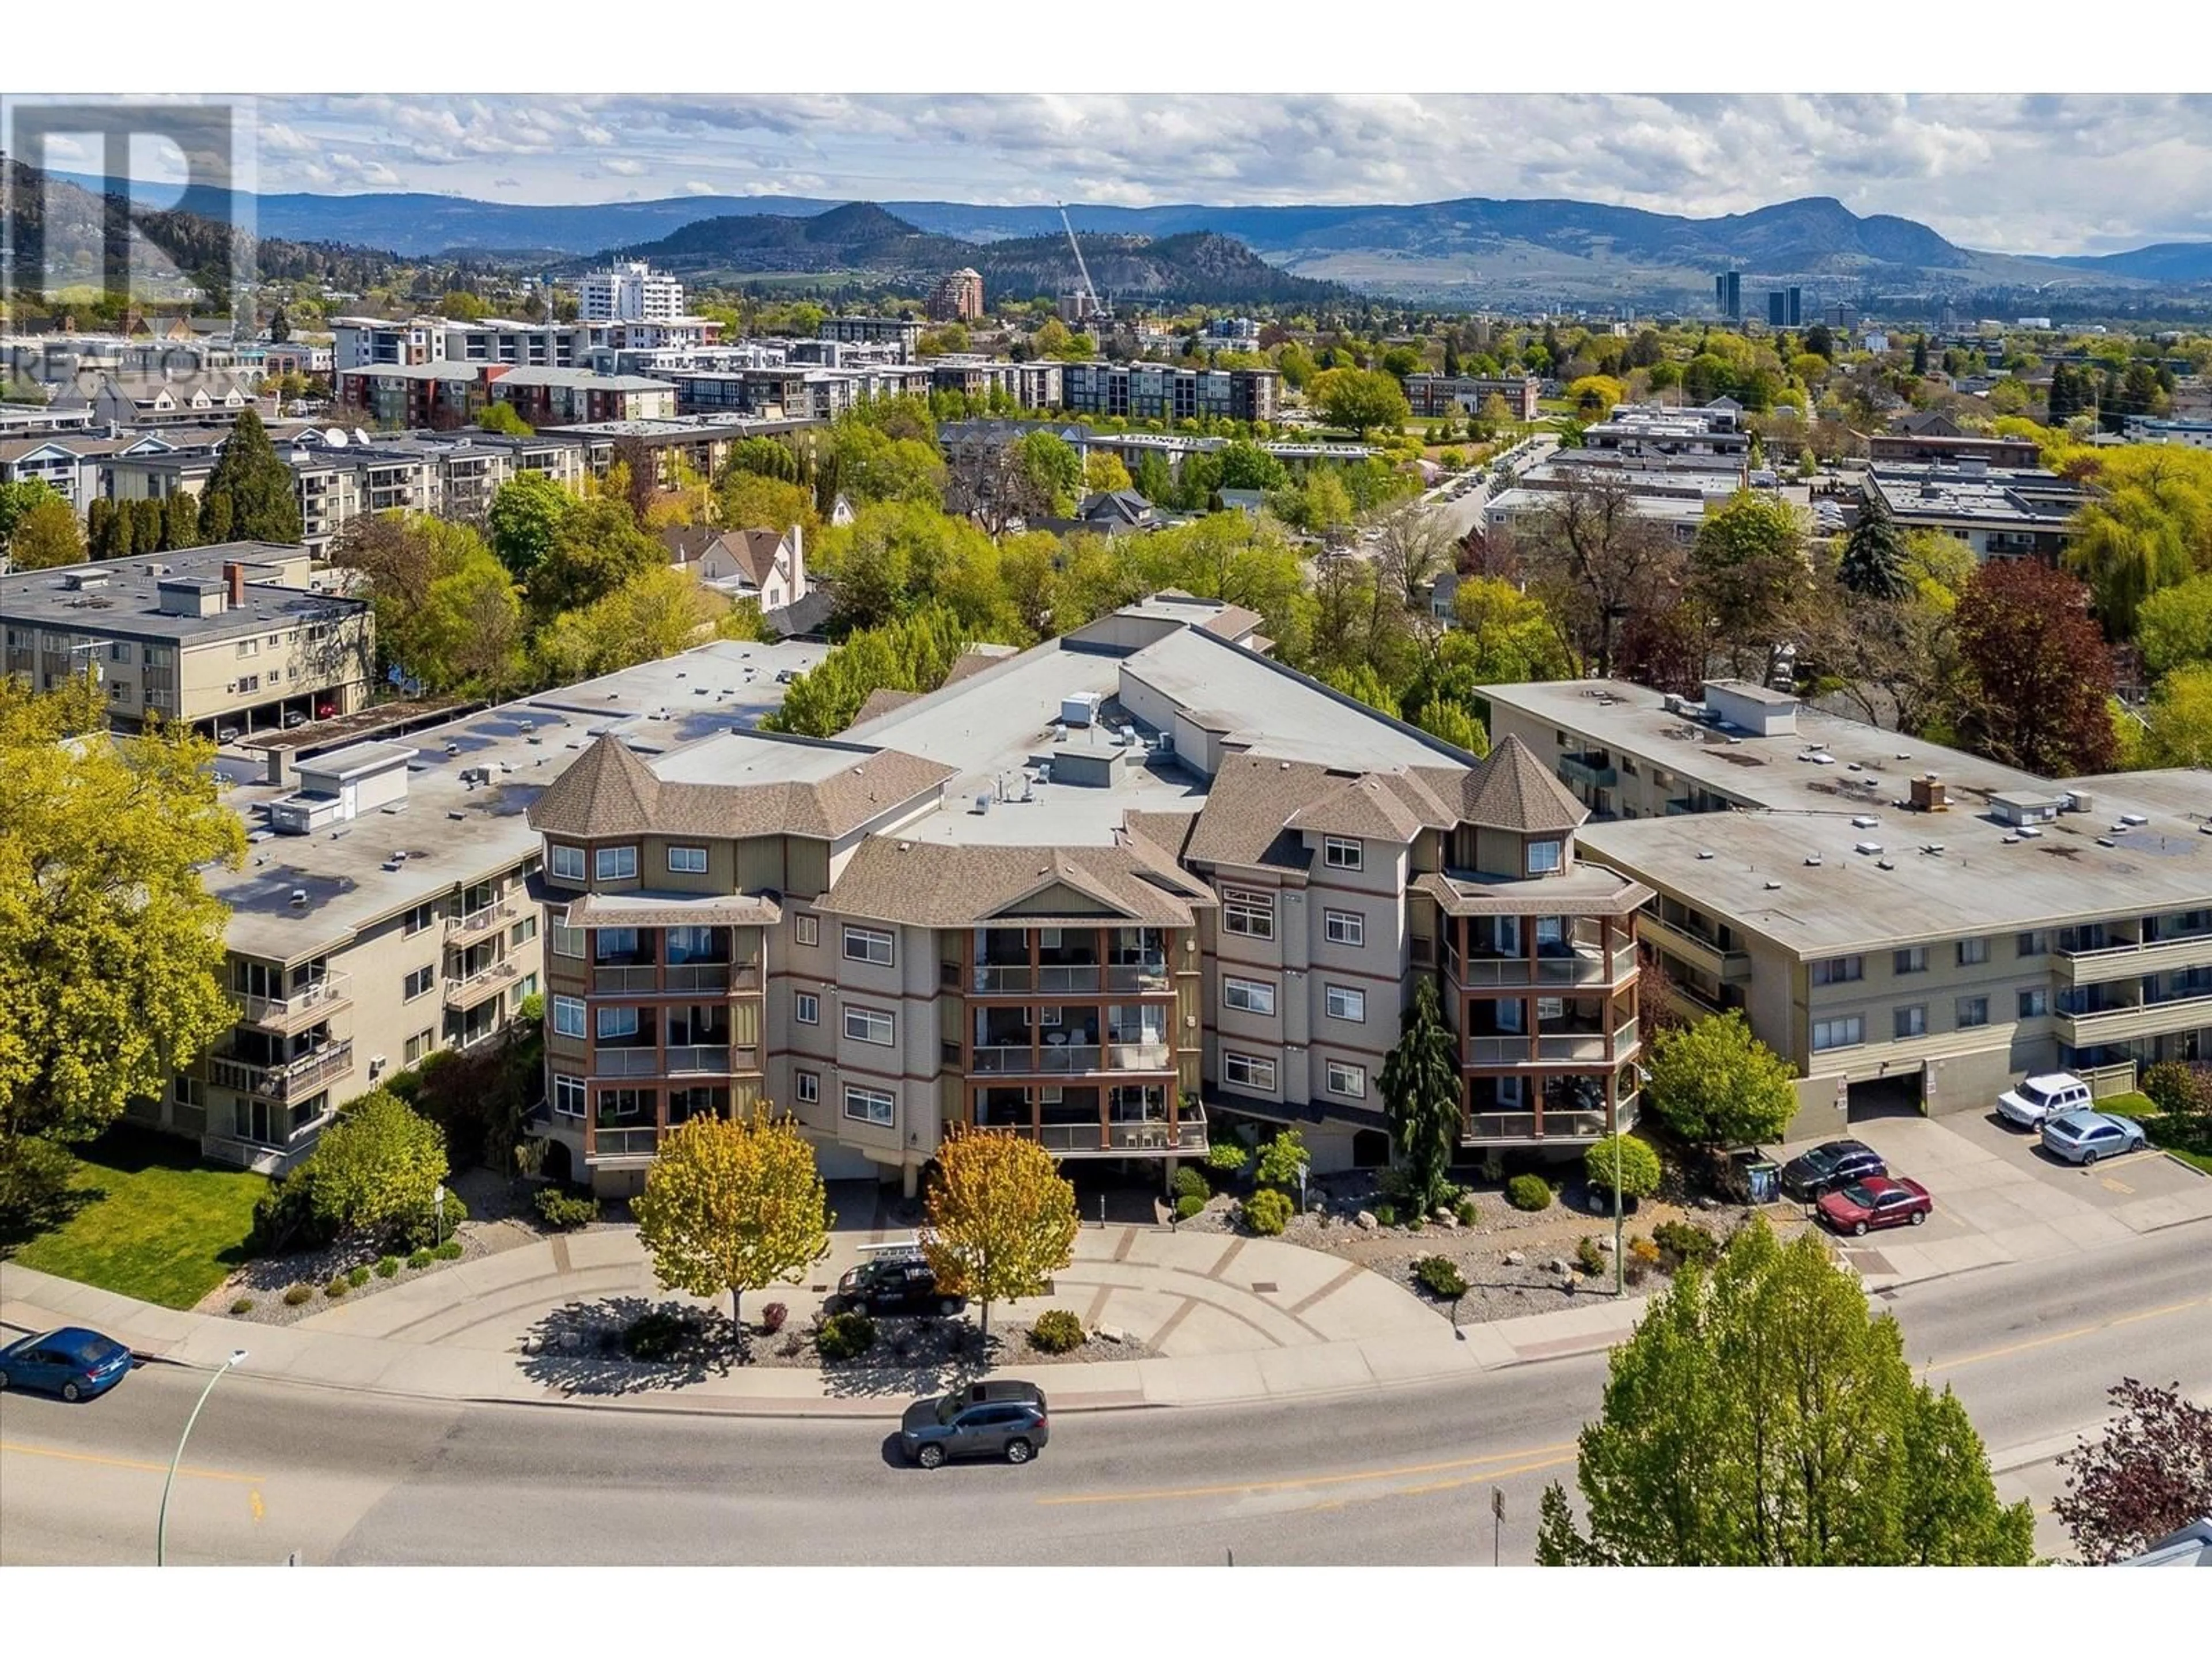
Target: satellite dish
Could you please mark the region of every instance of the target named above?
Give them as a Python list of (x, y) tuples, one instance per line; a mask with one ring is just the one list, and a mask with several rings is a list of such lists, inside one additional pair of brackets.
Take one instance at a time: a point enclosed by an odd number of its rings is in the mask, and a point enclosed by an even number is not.
[(352, 440), (358, 446), (368, 447), (370, 441), (365, 430), (357, 427), (352, 429)]
[(340, 428), (333, 427), (325, 430), (323, 435), (324, 441), (327, 447), (335, 449), (341, 449), (345, 447), (347, 441), (345, 433)]

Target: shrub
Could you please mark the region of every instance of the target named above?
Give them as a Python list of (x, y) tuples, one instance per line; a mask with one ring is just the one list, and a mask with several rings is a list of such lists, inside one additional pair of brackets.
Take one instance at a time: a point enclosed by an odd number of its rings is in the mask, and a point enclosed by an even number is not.
[(1291, 1200), (1280, 1191), (1269, 1188), (1255, 1192), (1243, 1206), (1244, 1224), (1256, 1235), (1276, 1236), (1283, 1233), (1292, 1213)]
[(1720, 1242), (1711, 1230), (1692, 1221), (1663, 1222), (1653, 1229), (1653, 1242), (1663, 1262), (1671, 1272), (1683, 1266), (1703, 1266), (1711, 1263), (1719, 1254)]
[(1522, 1174), (1514, 1177), (1505, 1184), (1504, 1194), (1507, 1202), (1516, 1210), (1530, 1212), (1540, 1212), (1550, 1206), (1553, 1201), (1553, 1192), (1548, 1183), (1534, 1174)]
[(427, 1249), (419, 1249), (411, 1252), (406, 1259), (406, 1265), (409, 1268), (419, 1271), (427, 1267), (431, 1264), (433, 1258), (431, 1251)]
[(372, 1276), (372, 1268), (366, 1265), (358, 1265), (347, 1271), (346, 1279), (349, 1286), (358, 1288), (368, 1283)]
[(1431, 1255), (1414, 1263), (1413, 1273), (1419, 1284), (1432, 1295), (1441, 1299), (1455, 1300), (1464, 1295), (1468, 1287), (1464, 1275), (1458, 1265), (1447, 1257)]
[(539, 1188), (533, 1201), (542, 1218), (550, 1225), (564, 1230), (572, 1230), (599, 1219), (599, 1202), (595, 1197), (571, 1193), (557, 1185)]
[(1046, 1353), (1066, 1353), (1081, 1346), (1087, 1338), (1081, 1319), (1073, 1312), (1062, 1309), (1052, 1309), (1039, 1316), (1030, 1331), (1029, 1340), (1031, 1346)]
[(2167, 1117), (2192, 1119), (2212, 1115), (2212, 1073), (2202, 1066), (2172, 1060), (2149, 1066), (2142, 1078), (2142, 1092)]
[(877, 1337), (876, 1324), (868, 1316), (857, 1310), (833, 1314), (822, 1319), (814, 1337), (817, 1352), (825, 1362), (836, 1363), (858, 1358), (873, 1346)]
[(297, 1249), (316, 1249), (334, 1240), (337, 1228), (316, 1212), (313, 1190), (312, 1160), (275, 1181), (254, 1206), (251, 1246), (257, 1254), (277, 1254)]
[(1175, 1202), (1173, 1213), (1178, 1221), (1191, 1218), (1202, 1212), (1206, 1206), (1206, 1200), (1198, 1195), (1187, 1194), (1177, 1198)]
[(652, 1310), (630, 1322), (622, 1334), (620, 1342), (623, 1351), (635, 1361), (659, 1361), (672, 1358), (696, 1331), (698, 1323), (694, 1316), (664, 1308)]
[(1395, 1206), (1388, 1202), (1376, 1204), (1373, 1212), (1379, 1226), (1383, 1227), (1395, 1227), (1397, 1224), (1397, 1217)]
[(426, 1202), (401, 1224), (398, 1241), (412, 1247), (431, 1246), (442, 1232), (443, 1242), (453, 1243), (459, 1225), (469, 1218), (468, 1208), (457, 1193), (449, 1185), (446, 1189), (441, 1224), (435, 1206)]
[(375, 1265), (374, 1270), (377, 1277), (389, 1279), (396, 1276), (402, 1265), (399, 1257), (387, 1255), (380, 1258)]
[(1472, 1227), (1477, 1224), (1479, 1218), (1479, 1211), (1475, 1200), (1471, 1197), (1462, 1197), (1458, 1203), (1455, 1211), (1455, 1219), (1462, 1227)]
[(331, 1299), (343, 1298), (349, 1291), (352, 1285), (344, 1275), (336, 1275), (323, 1286), (323, 1295)]
[(795, 1332), (785, 1336), (781, 1342), (777, 1345), (775, 1352), (785, 1358), (795, 1358), (802, 1352), (803, 1339)]
[(786, 1304), (774, 1302), (764, 1305), (761, 1311), (760, 1328), (763, 1334), (772, 1336), (781, 1331), (788, 1317), (788, 1309)]
[(1212, 1143), (1206, 1156), (1206, 1168), (1224, 1182), (1242, 1173), (1250, 1161), (1250, 1152), (1243, 1146), (1232, 1139)]
[(232, 1316), (240, 1316), (251, 1311), (256, 1304), (252, 1297), (240, 1297), (230, 1304), (228, 1311)]
[(449, 1238), (429, 1252), (434, 1259), (441, 1261), (458, 1260), (463, 1253), (462, 1246), (458, 1240)]
[(23, 1242), (62, 1224), (73, 1212), (72, 1182), (78, 1161), (64, 1146), (36, 1135), (0, 1134), (0, 1244)]
[(1584, 1236), (1578, 1243), (1574, 1257), (1577, 1267), (1588, 1276), (1595, 1277), (1602, 1273), (1607, 1267), (1607, 1255), (1593, 1236)]
[(283, 1294), (283, 1300), (286, 1306), (297, 1307), (304, 1304), (313, 1296), (313, 1289), (310, 1285), (301, 1283), (290, 1285)]
[(1613, 1190), (1617, 1159), (1620, 1189), (1623, 1198), (1638, 1199), (1650, 1196), (1658, 1189), (1662, 1175), (1661, 1163), (1656, 1152), (1648, 1143), (1629, 1133), (1601, 1139), (1586, 1149), (1584, 1161), (1586, 1179), (1592, 1188), (1610, 1197)]
[(1194, 1198), (1202, 1203), (1211, 1194), (1211, 1188), (1204, 1174), (1197, 1167), (1187, 1165), (1178, 1169), (1173, 1179), (1172, 1190), (1176, 1199)]
[(1294, 1127), (1285, 1127), (1260, 1149), (1255, 1176), (1261, 1185), (1283, 1189), (1295, 1188), (1301, 1173), (1311, 1162), (1300, 1131)]
[(1631, 1261), (1648, 1267), (1657, 1266), (1662, 1257), (1662, 1250), (1650, 1237), (1640, 1235), (1630, 1239), (1628, 1249)]

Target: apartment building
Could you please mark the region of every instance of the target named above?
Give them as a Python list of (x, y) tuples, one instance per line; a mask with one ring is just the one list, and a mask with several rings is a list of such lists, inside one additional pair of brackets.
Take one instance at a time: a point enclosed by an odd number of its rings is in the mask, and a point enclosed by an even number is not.
[(981, 319), (985, 311), (984, 286), (981, 275), (971, 268), (963, 268), (943, 276), (933, 289), (926, 304), (930, 317), (933, 320), (968, 322)]
[(2039, 467), (2000, 469), (1974, 457), (1949, 465), (1876, 461), (1869, 467), (1863, 489), (1869, 500), (1878, 495), (1901, 530), (1935, 530), (1967, 544), (1978, 561), (1992, 557), (2032, 556), (2053, 562), (2070, 539), (2070, 520), (2087, 497), (2082, 485)]
[(999, 394), (1022, 409), (1047, 410), (1060, 408), (1064, 402), (1062, 365), (1054, 361), (1002, 362), (978, 354), (950, 354), (927, 359), (928, 390), (957, 392), (977, 401)]
[(1742, 406), (1725, 398), (1698, 408), (1680, 408), (1660, 404), (1620, 404), (1613, 409), (1607, 419), (1585, 428), (1583, 447), (1594, 452), (1613, 452), (1626, 455), (1723, 457), (1738, 459), (1747, 457), (1751, 434), (1742, 423)]
[(684, 316), (684, 286), (677, 277), (653, 271), (647, 261), (629, 261), (583, 276), (579, 283), (580, 315), (586, 322), (643, 321), (672, 321)]
[(1304, 1125), (1320, 1168), (1384, 1162), (1389, 1152), (1378, 1082), (1413, 975), (1441, 972), (1465, 1059), (1468, 1146), (1577, 1146), (1635, 1114), (1636, 918), (1648, 890), (1577, 860), (1574, 836), (1585, 811), (1516, 744), (1480, 761), (1256, 654), (1249, 611), (1164, 593), (1021, 653), (980, 653), (932, 695), (881, 694), (838, 738), (815, 740), (738, 730), (605, 734), (532, 805), (549, 902), (549, 1133), (602, 1191), (632, 1191), (669, 1126), (765, 1097), (796, 1113), (831, 1176), (899, 1176), (908, 1190), (953, 1122), (1026, 1133), (1060, 1156), (1165, 1163), (1202, 1153), (1222, 1115)]
[(489, 398), (491, 379), (503, 370), (445, 359), (433, 363), (381, 365), (343, 369), (334, 375), (334, 401), (340, 409), (358, 410), (375, 425), (413, 429), (448, 430), (471, 423), (480, 416)]
[(1541, 381), (1534, 375), (1487, 377), (1418, 373), (1407, 377), (1403, 386), (1415, 418), (1477, 415), (1493, 396), (1503, 400), (1514, 421), (1534, 421), (1538, 416)]
[(1966, 433), (1950, 416), (1937, 410), (1910, 412), (1899, 419), (1891, 430), (1864, 435), (1869, 459), (1878, 464), (1977, 460), (1995, 468), (2036, 468), (2039, 464), (2039, 447), (2027, 438), (1987, 436)]
[(1273, 421), (1279, 414), (1280, 375), (1274, 370), (1201, 368), (1145, 362), (1122, 363), (1096, 361), (1065, 364), (1062, 370), (1062, 405), (1069, 413), (1170, 421), (1216, 417), (1249, 422)]
[(84, 409), (95, 426), (141, 428), (231, 417), (251, 408), (267, 418), (276, 415), (276, 400), (256, 391), (257, 376), (245, 370), (210, 368), (193, 371), (134, 373), (100, 369), (80, 369), (56, 388), (51, 402), (58, 410)]
[(863, 404), (900, 396), (926, 394), (933, 385), (930, 370), (915, 365), (883, 364), (841, 368), (789, 364), (678, 372), (665, 378), (675, 388), (677, 413), (684, 416), (724, 414), (825, 422)]
[(333, 339), (331, 367), (334, 373), (361, 368), (418, 365), (442, 362), (447, 354), (448, 325), (444, 319), (416, 317), (399, 321), (366, 317), (340, 317), (331, 319)]
[(164, 554), (153, 560), (118, 559), (0, 576), (0, 638), (6, 672), (43, 691), (89, 672), (104, 687), (113, 726), (133, 730), (154, 718), (192, 726), (204, 734), (243, 733), (352, 711), (366, 702), (374, 667), (374, 620), (368, 604), (318, 589), (306, 548), (232, 542)]
[(561, 440), (579, 448), (582, 475), (603, 477), (620, 451), (650, 454), (664, 486), (673, 486), (679, 463), (698, 477), (718, 477), (735, 445), (751, 436), (773, 436), (803, 443), (818, 423), (784, 418), (754, 418), (714, 415), (653, 419), (612, 420), (566, 423), (538, 432), (538, 437)]
[(64, 498), (81, 519), (93, 499), (98, 497), (100, 465), (107, 457), (135, 450), (158, 452), (172, 446), (151, 434), (106, 437), (82, 431), (63, 431), (33, 436), (0, 437), (0, 484), (33, 482), (44, 483)]
[(905, 364), (915, 362), (919, 356), (919, 344), (924, 325), (918, 319), (902, 317), (870, 316), (842, 316), (824, 319), (817, 332), (822, 339), (838, 342), (890, 344), (897, 349), (897, 361)]
[(2130, 416), (2124, 423), (2122, 434), (2131, 443), (2161, 443), (2202, 449), (2212, 449), (2212, 420), (2178, 418), (2165, 420)]
[(499, 376), (488, 388), (490, 398), (509, 404), (522, 420), (533, 427), (614, 421), (622, 422), (670, 417), (677, 413), (677, 389), (667, 381), (629, 375), (603, 375), (579, 368), (516, 368)]
[(1650, 889), (1638, 938), (1678, 1005), (1694, 1013), (1735, 1009), (1800, 1074), (1795, 1137), (1838, 1132), (1856, 1115), (1914, 1106), (1930, 1113), (1982, 1110), (2018, 1077), (2065, 1068), (2118, 1088), (2158, 1060), (2212, 1058), (2212, 857), (2202, 772), (2181, 769), (2053, 781), (1802, 707), (1793, 696), (1737, 682), (1709, 682), (1702, 703), (1617, 682), (1488, 687), (1491, 732), (1526, 744), (1594, 813), (1580, 835), (1583, 854)]

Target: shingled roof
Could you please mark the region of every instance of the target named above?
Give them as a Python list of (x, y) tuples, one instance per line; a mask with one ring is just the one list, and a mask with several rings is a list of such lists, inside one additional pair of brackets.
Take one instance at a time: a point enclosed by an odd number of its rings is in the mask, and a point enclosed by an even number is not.
[(1480, 765), (1468, 774), (1462, 793), (1460, 813), (1466, 821), (1486, 826), (1532, 833), (1573, 831), (1586, 820), (1588, 811), (1516, 736), (1508, 735)]
[[(1154, 861), (1127, 847), (1048, 848), (954, 845), (873, 835), (862, 842), (820, 902), (823, 908), (838, 914), (919, 927), (959, 927), (1000, 917), (1029, 927), (1095, 924), (1189, 927), (1193, 905), (1211, 901), (1194, 876), (1162, 871)], [(1059, 910), (1013, 910), (1055, 888), (1064, 888), (1075, 902)]]
[[(1296, 832), (1315, 831), (1410, 843), (1422, 827), (1446, 828), (1455, 820), (1448, 801), (1458, 793), (1457, 778), (1448, 768), (1422, 769), (1423, 775), (1399, 769), (1357, 774), (1259, 753), (1225, 757), (1183, 854), (1198, 862), (1304, 869), (1311, 860)], [(1447, 786), (1440, 798), (1437, 784)]]
[(527, 819), (532, 830), (589, 838), (643, 834), (653, 825), (653, 811), (660, 786), (643, 759), (612, 734), (600, 736), (531, 805)]

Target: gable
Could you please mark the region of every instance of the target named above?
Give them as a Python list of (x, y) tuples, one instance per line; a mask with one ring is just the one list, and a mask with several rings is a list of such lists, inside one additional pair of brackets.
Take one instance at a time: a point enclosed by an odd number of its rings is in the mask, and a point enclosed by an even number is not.
[(1123, 920), (1128, 913), (1061, 881), (1052, 881), (991, 913), (995, 917), (1036, 915), (1060, 917), (1076, 915), (1096, 915), (1103, 921)]

